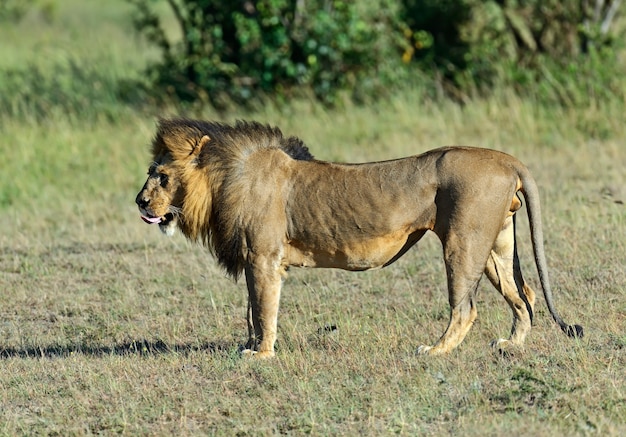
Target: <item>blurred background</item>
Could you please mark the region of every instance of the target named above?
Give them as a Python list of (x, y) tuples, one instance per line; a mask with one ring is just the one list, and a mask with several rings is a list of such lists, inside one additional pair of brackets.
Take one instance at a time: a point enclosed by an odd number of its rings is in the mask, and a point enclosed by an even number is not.
[(419, 99), (450, 99), (465, 105), (473, 99), (511, 92), (545, 105), (589, 105), (613, 99), (623, 100), (623, 27), (621, 0), (374, 0), (365, 2), (338, 0), (112, 0), (105, 2), (86, 0), (0, 0), (0, 34), (2, 41), (0, 56), (0, 117), (40, 118), (59, 111), (82, 117), (119, 117), (127, 106), (182, 105), (186, 108), (208, 105), (220, 111), (254, 107), (269, 102), (284, 104), (295, 98), (309, 98), (329, 106), (341, 105), (347, 99), (358, 104), (384, 99), (395, 93), (419, 90)]

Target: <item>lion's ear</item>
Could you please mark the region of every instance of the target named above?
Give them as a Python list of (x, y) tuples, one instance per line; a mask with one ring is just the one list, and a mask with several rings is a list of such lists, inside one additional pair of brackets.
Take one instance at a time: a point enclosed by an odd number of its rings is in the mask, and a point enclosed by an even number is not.
[(190, 155), (197, 157), (200, 153), (204, 146), (210, 141), (210, 137), (208, 135), (204, 135), (203, 137), (199, 139), (193, 147), (191, 152)]

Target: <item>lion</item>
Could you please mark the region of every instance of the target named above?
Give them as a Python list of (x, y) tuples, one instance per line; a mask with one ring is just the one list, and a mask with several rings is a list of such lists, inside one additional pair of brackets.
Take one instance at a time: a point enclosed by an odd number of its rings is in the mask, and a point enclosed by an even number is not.
[(147, 180), (135, 199), (144, 222), (157, 225), (170, 236), (177, 227), (189, 240), (202, 243), (212, 251), (218, 262), (234, 280), (244, 273), (248, 292), (247, 324), (249, 337), (243, 352), (261, 359), (274, 356), (281, 285), (289, 267), (337, 268), (355, 272), (388, 267), (415, 245), (428, 230), (434, 232), (442, 242), (451, 315), (446, 330), (433, 346), (419, 345), (418, 354), (447, 354), (461, 343), (477, 317), (476, 291), (483, 272), (514, 312), (510, 337), (497, 339), (490, 344), (498, 350), (522, 346), (531, 329), (536, 295), (522, 277), (515, 239), (515, 214), (521, 207), (520, 192), (526, 200), (535, 262), (547, 306), (555, 322), (569, 337), (583, 337), (583, 327), (564, 323), (554, 306), (544, 249), (538, 186), (527, 168), (517, 159), (500, 151), (468, 147), (445, 147), (401, 159), (358, 164), (333, 163), (315, 160), (300, 138), (284, 137), (280, 129), (249, 120), (231, 124), (177, 118), (159, 120), (152, 146), (152, 159)]

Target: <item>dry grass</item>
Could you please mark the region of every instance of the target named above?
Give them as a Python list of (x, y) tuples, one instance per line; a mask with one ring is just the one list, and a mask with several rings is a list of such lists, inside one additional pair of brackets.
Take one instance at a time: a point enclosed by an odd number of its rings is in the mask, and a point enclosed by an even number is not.
[[(492, 354), (487, 342), (508, 332), (511, 315), (504, 302), (486, 282), (481, 286), (478, 320), (465, 342), (451, 356), (436, 358), (415, 356), (416, 345), (435, 341), (448, 323), (445, 281), (438, 240), (428, 237), (397, 263), (382, 271), (357, 274), (330, 270), (293, 270), (285, 285), (281, 309), (277, 360), (259, 363), (242, 360), (236, 351), (244, 339), (245, 284), (228, 281), (204, 249), (189, 245), (179, 236), (168, 239), (139, 220), (132, 201), (143, 180), (154, 120), (139, 117), (124, 123), (83, 126), (70, 124), (30, 126), (27, 132), (20, 123), (7, 124), (2, 135), (15, 143), (6, 154), (22, 173), (35, 163), (43, 172), (10, 176), (19, 189), (13, 205), (3, 208), (4, 231), (0, 237), (1, 307), (0, 354), (3, 358), (0, 434), (250, 434), (445, 434), (589, 434), (618, 435), (624, 432), (626, 341), (624, 287), (626, 154), (619, 139), (589, 140), (576, 131), (555, 131), (551, 143), (539, 145), (537, 131), (549, 132), (548, 125), (530, 126), (524, 136), (524, 123), (535, 123), (521, 103), (508, 125), (492, 115), (490, 101), (463, 112), (455, 107), (413, 109), (410, 101), (397, 101), (383, 110), (361, 109), (336, 113), (306, 113), (289, 117), (269, 111), (255, 117), (282, 125), (287, 133), (301, 135), (319, 157), (363, 160), (399, 156), (467, 138), (467, 142), (507, 150), (527, 162), (537, 176), (543, 195), (548, 257), (559, 309), (567, 320), (585, 325), (587, 336), (579, 342), (565, 338), (551, 321), (542, 300), (526, 349), (507, 359)], [(537, 283), (525, 226), (521, 226), (521, 250), (527, 277)], [(40, 153), (49, 153), (42, 162), (36, 162)], [(47, 138), (44, 145), (32, 138)]]

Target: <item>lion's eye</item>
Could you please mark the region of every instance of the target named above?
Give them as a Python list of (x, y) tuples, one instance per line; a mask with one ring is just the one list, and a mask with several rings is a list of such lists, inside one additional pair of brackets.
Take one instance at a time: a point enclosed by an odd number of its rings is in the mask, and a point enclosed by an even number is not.
[(160, 182), (161, 187), (165, 188), (167, 186), (169, 178), (168, 179), (168, 175), (164, 174), (160, 174), (159, 176)]

